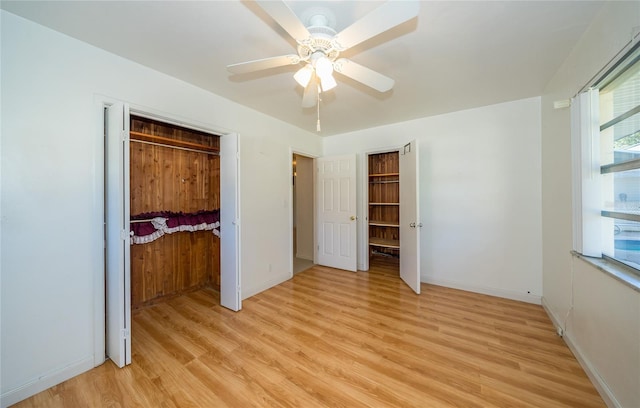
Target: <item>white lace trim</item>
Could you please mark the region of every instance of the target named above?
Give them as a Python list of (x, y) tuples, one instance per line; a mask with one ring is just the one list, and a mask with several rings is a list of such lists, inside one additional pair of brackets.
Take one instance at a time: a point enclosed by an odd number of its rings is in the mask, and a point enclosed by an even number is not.
[(167, 218), (161, 217), (157, 217), (150, 221), (156, 230), (155, 232), (149, 235), (141, 236), (137, 236), (133, 235), (131, 238), (131, 244), (145, 244), (156, 240), (166, 234), (171, 234), (176, 232), (187, 231), (191, 232), (207, 230), (211, 230), (215, 236), (220, 237), (219, 226), (220, 228), (220, 222), (209, 223), (204, 223), (193, 225), (182, 225), (171, 228), (167, 226)]

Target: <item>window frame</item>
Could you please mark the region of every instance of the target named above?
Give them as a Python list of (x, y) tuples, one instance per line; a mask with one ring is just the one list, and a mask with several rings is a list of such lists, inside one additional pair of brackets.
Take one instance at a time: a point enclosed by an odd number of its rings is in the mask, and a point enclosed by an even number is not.
[[(628, 50), (588, 87), (585, 92), (578, 93), (572, 100), (572, 150), (573, 180), (574, 238), (573, 253), (579, 256), (589, 258), (600, 258), (598, 262), (604, 262), (630, 276), (631, 285), (636, 287), (640, 273), (640, 262), (633, 260), (616, 258), (615, 238), (611, 240), (606, 232), (607, 220), (623, 220), (640, 223), (640, 211), (623, 212), (616, 208), (607, 208), (603, 199), (604, 195), (605, 176), (628, 171), (640, 170), (640, 157), (624, 161), (600, 165), (600, 145), (603, 140), (602, 132), (640, 113), (640, 103), (608, 120), (606, 123), (600, 124), (601, 91), (610, 92), (616, 80), (636, 64), (640, 64), (640, 42), (629, 43)], [(633, 128), (631, 135), (637, 134), (640, 130)]]

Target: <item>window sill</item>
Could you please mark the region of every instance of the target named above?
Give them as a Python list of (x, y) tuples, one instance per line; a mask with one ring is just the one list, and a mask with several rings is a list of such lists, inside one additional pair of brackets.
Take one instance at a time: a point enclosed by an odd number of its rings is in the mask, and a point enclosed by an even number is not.
[(640, 292), (640, 276), (632, 268), (620, 263), (603, 258), (598, 258), (585, 256), (575, 251), (571, 251), (571, 254), (576, 257), (581, 259), (633, 289), (636, 291)]

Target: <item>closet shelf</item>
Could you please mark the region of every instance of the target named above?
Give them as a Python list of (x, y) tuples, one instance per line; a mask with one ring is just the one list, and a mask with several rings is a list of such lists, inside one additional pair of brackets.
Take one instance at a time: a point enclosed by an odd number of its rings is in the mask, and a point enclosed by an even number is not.
[(166, 137), (159, 136), (142, 133), (140, 132), (130, 131), (130, 138), (134, 140), (150, 142), (156, 143), (169, 146), (193, 149), (200, 150), (205, 152), (214, 153), (219, 153), (220, 148), (197, 143), (191, 142), (174, 139)]
[(390, 227), (399, 227), (400, 225), (398, 223), (381, 221), (369, 221), (369, 225), (371, 226)]
[(378, 177), (395, 176), (399, 176), (399, 173), (397, 172), (393, 172), (395, 173), (385, 173), (369, 174), (369, 177)]
[(399, 249), (400, 248), (400, 244), (399, 240), (393, 240), (378, 238), (370, 237), (369, 240), (369, 246), (382, 247), (395, 249)]
[(382, 203), (370, 202), (369, 205), (387, 206), (399, 206), (399, 203)]
[(399, 183), (399, 180), (385, 180), (383, 181), (369, 181), (369, 184), (384, 184), (395, 183)]

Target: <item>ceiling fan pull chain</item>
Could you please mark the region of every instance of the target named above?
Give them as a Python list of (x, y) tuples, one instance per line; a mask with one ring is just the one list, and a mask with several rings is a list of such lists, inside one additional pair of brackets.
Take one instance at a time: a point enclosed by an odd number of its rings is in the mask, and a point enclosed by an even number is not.
[(317, 98), (317, 132), (321, 132), (320, 115), (320, 104), (321, 100), (320, 95), (320, 91), (318, 91)]

